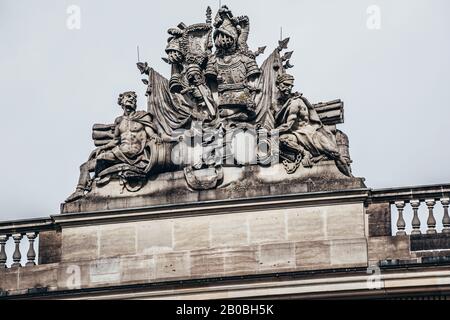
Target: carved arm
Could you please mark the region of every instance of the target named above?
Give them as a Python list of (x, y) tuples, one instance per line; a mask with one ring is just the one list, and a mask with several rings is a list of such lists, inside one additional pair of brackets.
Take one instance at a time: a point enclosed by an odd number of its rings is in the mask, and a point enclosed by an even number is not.
[(290, 131), (293, 126), (298, 119), (297, 112), (293, 112), (291, 111), (285, 123), (284, 123), (276, 129), (279, 130), (280, 135), (282, 133), (284, 133)]

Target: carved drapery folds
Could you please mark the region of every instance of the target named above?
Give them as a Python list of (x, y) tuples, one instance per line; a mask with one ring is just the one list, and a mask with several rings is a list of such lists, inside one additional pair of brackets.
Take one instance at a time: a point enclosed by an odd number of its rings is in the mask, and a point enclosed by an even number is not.
[(95, 125), (93, 129), (93, 140), (97, 148), (81, 168), (79, 183), (75, 192), (66, 201), (72, 202), (82, 198), (95, 187), (104, 187), (113, 179), (118, 179), (124, 190), (135, 193), (161, 172), (182, 171), (186, 179), (186, 188), (193, 190), (217, 189), (226, 177), (223, 168), (256, 165), (267, 167), (276, 166), (280, 162), (288, 174), (295, 174), (301, 166), (306, 170), (319, 165), (324, 161), (333, 162), (343, 175), (351, 177), (348, 137), (335, 126), (343, 121), (343, 103), (339, 100), (312, 105), (302, 94), (293, 91), (295, 78), (285, 72), (290, 68), (293, 51), (287, 51), (289, 38), (279, 41), (278, 45), (259, 67), (256, 58), (265, 52), (265, 45), (252, 52), (247, 43), (250, 33), (250, 19), (246, 16), (234, 16), (228, 7), (222, 6), (213, 20), (211, 9), (207, 9), (206, 22), (189, 25), (181, 23), (167, 31), (169, 35), (163, 60), (171, 66), (171, 74), (168, 80), (144, 62), (139, 62), (138, 66), (146, 86), (147, 111), (137, 111), (135, 92), (126, 92), (120, 95), (119, 103), (124, 113), (111, 125)]

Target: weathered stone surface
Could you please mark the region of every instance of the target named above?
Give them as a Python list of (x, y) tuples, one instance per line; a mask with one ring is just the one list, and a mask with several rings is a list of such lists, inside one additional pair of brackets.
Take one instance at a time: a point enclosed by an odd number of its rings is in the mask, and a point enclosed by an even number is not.
[(164, 252), (169, 252), (173, 250), (173, 220), (155, 220), (155, 221), (140, 223), (136, 224), (137, 236), (137, 254), (150, 254)]
[(224, 270), (227, 275), (242, 274), (252, 274), (256, 273), (258, 268), (257, 255), (257, 249), (253, 246), (248, 247), (244, 247), (229, 249), (224, 250)]
[(288, 234), (288, 239), (292, 241), (307, 241), (325, 240), (327, 235), (326, 230), (326, 219), (324, 207), (313, 207), (309, 208), (304, 208), (292, 209), (286, 210)]
[[(112, 257), (120, 258), (121, 267), (113, 272), (99, 272), (94, 276), (99, 282), (106, 281), (114, 282), (119, 278), (128, 283), (134, 281), (142, 282), (144, 278), (159, 281), (167, 279), (196, 278), (226, 276), (296, 270), (326, 269), (344, 267), (351, 264), (362, 265), (367, 264), (367, 247), (364, 238), (364, 210), (362, 204), (348, 204), (322, 205), (248, 212), (233, 212), (203, 216), (180, 216), (169, 219), (160, 218), (114, 225), (101, 225), (97, 227), (99, 249), (99, 258)], [(116, 246), (115, 239), (124, 239), (122, 244)], [(138, 257), (146, 257), (141, 262)]]
[(330, 263), (332, 268), (345, 267), (354, 267), (367, 266), (367, 243), (365, 238), (359, 239), (353, 239), (349, 238), (344, 240), (332, 240), (330, 250)]
[(100, 237), (99, 257), (104, 258), (120, 256), (125, 255), (132, 255), (136, 254), (136, 229), (134, 225), (130, 224), (126, 224), (119, 226), (101, 226), (99, 239)]
[(99, 239), (98, 232), (98, 227), (82, 227), (80, 228), (70, 228), (63, 230), (62, 239), (62, 261), (75, 261), (77, 262), (87, 260), (91, 260), (97, 258), (99, 249), (98, 244)]
[(364, 229), (364, 217), (365, 219), (363, 204), (351, 204), (347, 205), (326, 206), (324, 214), (326, 218), (326, 239), (346, 239), (361, 238), (365, 236)]
[(18, 268), (14, 268), (8, 269), (4, 269), (0, 270), (0, 292), (2, 291), (6, 291), (17, 290), (19, 283), (19, 270)]
[(299, 242), (295, 244), (296, 261), (297, 267), (311, 269), (311, 268), (320, 269), (336, 269), (346, 267), (358, 267), (367, 265), (367, 244), (365, 238), (361, 239), (333, 240), (307, 242)]
[(225, 256), (222, 250), (218, 249), (214, 250), (198, 250), (192, 251), (190, 255), (191, 263), (191, 276), (195, 278), (214, 277), (223, 276), (225, 272)]
[(295, 245), (294, 243), (278, 243), (276, 244), (269, 244), (261, 245), (259, 249), (259, 270), (264, 271), (273, 270), (281, 270), (285, 268), (294, 268), (296, 264)]
[(213, 248), (222, 247), (230, 247), (248, 245), (248, 220), (246, 214), (237, 213), (237, 214), (218, 216), (211, 220), (211, 245)]
[(411, 251), (416, 251), (437, 250), (443, 250), (450, 249), (450, 234), (424, 234), (422, 235), (411, 235), (410, 240)]
[(194, 250), (198, 249), (207, 248), (210, 246), (210, 223), (208, 217), (203, 217), (199, 218), (193, 218), (179, 219), (174, 222), (174, 251), (187, 250)]
[(318, 268), (316, 269), (331, 268), (330, 245), (330, 241), (312, 241), (308, 242), (304, 241), (295, 243), (295, 250), (296, 264), (299, 269), (307, 269)]
[(155, 260), (153, 256), (138, 256), (136, 257), (122, 257), (120, 263), (121, 273), (120, 280), (121, 278), (121, 283), (125, 284), (130, 283), (130, 284), (141, 283), (148, 283), (155, 278)]
[(58, 264), (47, 264), (45, 265), (41, 265), (30, 267), (20, 268), (19, 273), (18, 290), (25, 290), (35, 288), (42, 288), (53, 289), (57, 288)]
[(156, 262), (155, 267), (156, 265), (156, 279), (160, 280), (164, 279), (179, 278), (189, 278), (191, 270), (190, 255), (187, 253), (167, 253), (165, 254), (159, 254), (155, 256)]
[(434, 250), (432, 251), (419, 251), (413, 252), (412, 251), (411, 256), (421, 257), (423, 262), (425, 257), (426, 259), (427, 257), (432, 258), (441, 257), (448, 258), (450, 261), (450, 250), (440, 250), (436, 251)]
[(391, 211), (389, 203), (378, 203), (374, 204), (370, 204), (365, 211), (368, 216), (368, 220), (369, 234), (370, 237), (379, 237), (390, 236), (392, 235), (391, 224)]
[(120, 258), (107, 258), (105, 259), (101, 259), (94, 261), (90, 264), (90, 269), (89, 273), (90, 279), (90, 283), (95, 286), (96, 285), (109, 285), (113, 284), (120, 283), (121, 279), (121, 269)]
[(113, 209), (134, 208), (167, 204), (194, 203), (201, 201), (235, 199), (292, 194), (310, 192), (366, 188), (361, 178), (349, 178), (342, 175), (336, 167), (333, 161), (325, 161), (309, 169), (301, 167), (295, 173), (290, 175), (285, 172), (282, 164), (276, 164), (269, 167), (252, 166), (238, 167), (224, 167), (223, 170), (225, 178), (223, 184), (227, 187), (211, 190), (197, 191), (193, 192), (187, 189), (186, 183), (183, 171), (179, 171), (159, 174), (152, 183), (147, 183), (140, 191), (133, 193), (123, 192), (118, 179), (112, 179), (109, 184), (101, 188), (94, 189), (84, 198), (74, 202), (67, 203), (61, 206), (63, 213), (93, 212)]
[(400, 236), (392, 237), (388, 237), (374, 237), (368, 239), (368, 258), (370, 262), (377, 262), (381, 260), (398, 259), (411, 259), (410, 247), (410, 243), (409, 236)]
[(250, 243), (253, 244), (271, 242), (281, 241), (285, 241), (287, 237), (285, 215), (283, 210), (277, 210), (274, 212), (267, 211), (249, 215), (249, 219)]
[(61, 261), (61, 255), (62, 233), (59, 231), (43, 231), (39, 233), (39, 253), (38, 260), (39, 258), (38, 264), (47, 264), (56, 263)]

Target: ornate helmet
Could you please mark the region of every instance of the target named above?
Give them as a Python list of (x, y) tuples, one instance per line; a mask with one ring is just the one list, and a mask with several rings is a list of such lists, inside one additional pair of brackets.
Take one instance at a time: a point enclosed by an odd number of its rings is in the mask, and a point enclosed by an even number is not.
[(165, 50), (166, 52), (167, 53), (171, 51), (177, 51), (181, 53), (182, 53), (181, 48), (181, 38), (170, 38), (167, 45)]
[(232, 13), (227, 6), (223, 6), (218, 12), (216, 16), (214, 25), (216, 29), (213, 34), (213, 38), (216, 38), (219, 33), (222, 33), (234, 39), (235, 43), (238, 40), (240, 32), (241, 27), (239, 26), (239, 22), (233, 17)]
[(179, 28), (172, 28), (168, 30), (168, 33), (172, 36), (168, 39), (168, 43), (165, 50), (167, 54), (170, 51), (177, 51), (181, 53), (182, 53), (182, 49), (181, 45), (182, 37), (184, 33), (184, 31)]
[(239, 36), (239, 28), (227, 17), (226, 17), (222, 24), (214, 31), (214, 33), (213, 37), (216, 38), (220, 32), (234, 39), (235, 43), (236, 42)]

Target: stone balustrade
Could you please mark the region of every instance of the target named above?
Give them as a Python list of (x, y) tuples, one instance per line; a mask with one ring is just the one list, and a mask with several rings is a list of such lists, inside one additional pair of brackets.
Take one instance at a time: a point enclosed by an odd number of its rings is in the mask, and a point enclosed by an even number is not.
[[(9, 267), (14, 268), (26, 266), (35, 266), (38, 262), (38, 252), (35, 245), (36, 241), (38, 241), (40, 231), (53, 228), (52, 219), (31, 219), (29, 220), (24, 220), (0, 223), (0, 268), (4, 268)], [(7, 246), (13, 249), (11, 250), (7, 250)], [(7, 253), (12, 250), (11, 254)]]
[(434, 186), (425, 186), (406, 188), (384, 189), (372, 191), (370, 201), (376, 203), (385, 202), (390, 204), (392, 223), (392, 236), (398, 236), (411, 235), (415, 236), (424, 234), (429, 235), (434, 235), (439, 233), (446, 234), (450, 234), (450, 218), (448, 209), (450, 204), (450, 185), (438, 185)]

